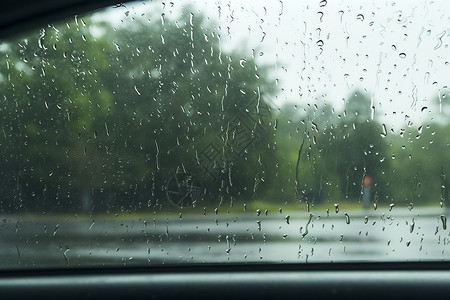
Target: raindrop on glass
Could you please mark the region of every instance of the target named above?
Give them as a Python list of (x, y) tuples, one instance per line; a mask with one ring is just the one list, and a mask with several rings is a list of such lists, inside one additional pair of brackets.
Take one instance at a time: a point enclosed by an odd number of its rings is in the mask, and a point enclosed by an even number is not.
[(346, 212), (345, 215), (346, 224), (350, 224), (350, 218), (348, 214)]
[(443, 230), (446, 230), (447, 228), (447, 219), (445, 215), (441, 215), (440, 218), (442, 222)]
[(339, 206), (336, 202), (336, 204), (334, 204), (335, 208), (335, 213), (338, 213), (339, 211)]

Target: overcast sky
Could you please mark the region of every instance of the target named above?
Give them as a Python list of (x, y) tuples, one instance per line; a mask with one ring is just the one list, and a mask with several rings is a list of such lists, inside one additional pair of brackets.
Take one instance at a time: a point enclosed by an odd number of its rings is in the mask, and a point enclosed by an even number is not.
[[(438, 118), (440, 108), (430, 103), (438, 97), (439, 91), (446, 94), (450, 79), (449, 22), (450, 3), (446, 1), (363, 1), (355, 0), (335, 1), (261, 0), (229, 1), (204, 1), (192, 1), (195, 8), (193, 22), (198, 11), (206, 14), (221, 27), (221, 40), (224, 49), (243, 49), (247, 57), (255, 56), (260, 63), (276, 65), (276, 72), (272, 75), (279, 79), (279, 85), (283, 90), (273, 102), (279, 106), (287, 102), (299, 105), (329, 103), (339, 110), (343, 107), (344, 99), (357, 89), (367, 92), (375, 109), (375, 117), (397, 130), (410, 122), (413, 127), (418, 127), (432, 117)], [(149, 9), (163, 13), (167, 16), (175, 15), (190, 1), (153, 1), (153, 3), (143, 5)], [(142, 9), (131, 9), (136, 4), (129, 4), (127, 8), (116, 9), (115, 14), (130, 11), (137, 16)]]

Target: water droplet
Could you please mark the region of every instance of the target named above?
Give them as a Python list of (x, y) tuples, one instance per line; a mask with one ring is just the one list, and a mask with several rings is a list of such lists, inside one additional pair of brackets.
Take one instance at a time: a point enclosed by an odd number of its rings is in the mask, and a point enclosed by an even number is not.
[(316, 14), (318, 14), (320, 22), (322, 22), (323, 16), (324, 15), (323, 12), (320, 11)]
[(239, 63), (241, 67), (245, 67), (244, 66), (247, 61), (247, 60), (243, 58), (239, 60), (241, 61)]
[(257, 226), (259, 232), (260, 230), (261, 232), (261, 221), (259, 220), (256, 222), (258, 227)]
[(288, 235), (287, 234), (283, 234), (283, 239), (286, 239)]
[(261, 210), (259, 209), (256, 210), (256, 215), (259, 216), (260, 216), (261, 212)]
[(408, 246), (406, 247), (409, 247), (411, 242), (412, 241), (407, 241), (406, 245)]
[(59, 225), (58, 223), (55, 227), (53, 234), (53, 236), (55, 236), (59, 227)]
[(396, 45), (392, 45), (391, 48), (392, 46), (392, 50), (396, 51), (397, 50)]
[(316, 131), (318, 134), (319, 132), (319, 128), (317, 124), (318, 123), (312, 122), (311, 123), (312, 125), (312, 129)]
[(403, 52), (399, 54), (399, 57), (402, 59), (406, 58), (406, 53), (403, 53)]
[(68, 255), (67, 255), (70, 250), (68, 247), (64, 252), (63, 255), (66, 262), (66, 265), (69, 266), (69, 260)]
[(383, 138), (387, 136), (387, 132), (386, 125), (384, 124), (382, 124), (382, 130), (383, 130), (381, 134), (380, 134)]
[(192, 26), (194, 26), (194, 15), (195, 14), (191, 13), (189, 15), (189, 24)]
[(244, 203), (243, 207), (244, 213), (247, 209), (247, 204)]
[(389, 210), (389, 211), (393, 211), (392, 210), (394, 206), (394, 203), (392, 203), (388, 206), (390, 207)]
[(310, 213), (308, 221), (305, 227), (305, 231), (302, 235), (302, 239), (303, 238), (308, 234), (308, 227), (312, 220), (313, 215), (311, 214)]
[(41, 29), (40, 34), (38, 41), (38, 44), (39, 48), (46, 50), (45, 49), (45, 48), (43, 44), (44, 38), (46, 34), (46, 33), (45, 29)]
[(346, 212), (345, 214), (346, 224), (350, 224), (350, 218), (348, 214)]
[(440, 218), (442, 222), (443, 228), (445, 231), (447, 228), (447, 219), (445, 215), (441, 215)]
[(411, 234), (414, 230), (415, 225), (414, 218), (413, 218), (411, 223), (410, 226), (410, 232)]
[(290, 215), (287, 215), (285, 218), (287, 224), (290, 224)]
[(327, 5), (327, 0), (322, 0), (321, 2), (320, 0), (319, 7), (323, 7)]
[(365, 216), (364, 221), (365, 224), (369, 223), (368, 222), (368, 216)]
[(358, 19), (356, 20), (364, 21), (364, 15), (362, 14), (358, 14), (356, 18)]
[(117, 51), (120, 51), (120, 46), (117, 44), (119, 43), (113, 42), (115, 46)]
[(140, 96), (141, 94), (137, 88), (136, 84), (135, 86), (134, 84), (134, 88), (137, 94)]
[(322, 47), (324, 46), (324, 44), (323, 40), (319, 40), (316, 42), (317, 46)]
[(93, 221), (88, 230), (89, 232), (95, 224), (95, 221)]
[(338, 213), (339, 211), (339, 206), (336, 202), (336, 204), (334, 204), (335, 208), (335, 213)]
[(217, 209), (216, 207), (214, 211), (217, 216), (218, 214), (218, 207)]

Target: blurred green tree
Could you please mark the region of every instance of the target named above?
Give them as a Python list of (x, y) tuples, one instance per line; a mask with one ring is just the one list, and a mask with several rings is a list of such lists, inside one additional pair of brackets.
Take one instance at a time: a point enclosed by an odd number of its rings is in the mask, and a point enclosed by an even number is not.
[(185, 7), (178, 17), (152, 14), (153, 20), (126, 15), (117, 27), (110, 22), (87, 17), (56, 26), (51, 26), (2, 45), (1, 54), (7, 63), (0, 66), (3, 101), (1, 120), (4, 138), (2, 142), (2, 184), (7, 184), (8, 206), (17, 208), (15, 203), (28, 203), (24, 206), (48, 210), (71, 207), (77, 210), (91, 211), (101, 207), (153, 207), (165, 202), (167, 184), (177, 174), (191, 174), (201, 183), (203, 200), (211, 202), (264, 196), (274, 182), (269, 180), (274, 159), (271, 108), (266, 100), (275, 93), (274, 84), (269, 81), (269, 70), (242, 53), (221, 51), (220, 30), (200, 14), (193, 15), (191, 7)]
[(370, 99), (359, 91), (355, 91), (347, 99), (343, 112), (338, 112), (329, 104), (330, 100), (315, 104), (309, 103), (301, 108), (292, 109), (291, 104), (282, 107), (279, 117), (279, 128), (277, 132), (277, 146), (283, 181), (288, 183), (282, 186), (285, 190), (289, 187), (288, 195), (292, 198), (295, 194), (298, 201), (308, 201), (313, 204), (321, 201), (338, 202), (344, 199), (360, 202), (363, 190), (363, 181), (366, 176), (371, 177), (371, 199), (377, 194), (380, 199), (387, 195), (389, 186), (386, 174), (391, 171), (390, 161), (386, 159), (388, 147), (386, 140), (382, 137), (383, 129), (382, 125), (371, 118)]
[(363, 183), (366, 176), (370, 177), (371, 185), (375, 188), (371, 190), (370, 200), (377, 194), (379, 199), (383, 199), (388, 193), (387, 187), (388, 180), (385, 175), (390, 169), (390, 161), (387, 157), (388, 153), (388, 144), (384, 138), (386, 135), (384, 126), (371, 116), (371, 99), (363, 92), (357, 90), (348, 97), (336, 133), (336, 141), (335, 148), (337, 160), (336, 174), (341, 178), (341, 190), (345, 198), (360, 201), (363, 193)]

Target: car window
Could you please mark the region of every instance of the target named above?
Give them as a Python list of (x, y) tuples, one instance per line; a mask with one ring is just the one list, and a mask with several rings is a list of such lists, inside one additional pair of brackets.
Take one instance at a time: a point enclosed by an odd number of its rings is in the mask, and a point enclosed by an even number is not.
[(448, 260), (449, 231), (447, 227), (449, 184), (449, 101), (448, 6), (442, 1), (361, 2), (357, 1), (241, 1), (217, 2), (188, 0), (180, 2), (136, 2), (117, 5), (52, 24), (0, 42), (0, 128), (0, 269), (66, 268), (93, 266), (139, 266), (171, 264), (278, 262), (290, 263), (368, 261), (403, 261)]

